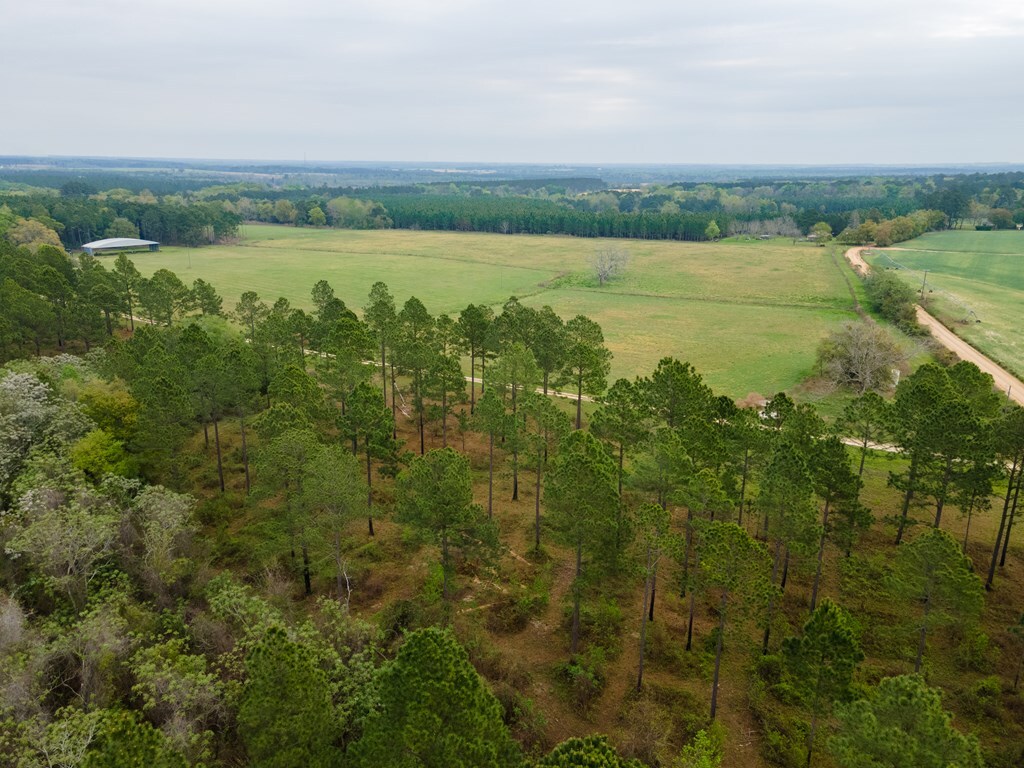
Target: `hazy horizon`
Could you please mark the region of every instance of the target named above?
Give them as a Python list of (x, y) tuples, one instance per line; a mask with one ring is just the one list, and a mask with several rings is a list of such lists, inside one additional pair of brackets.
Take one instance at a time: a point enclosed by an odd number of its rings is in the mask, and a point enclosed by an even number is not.
[(9, 118), (0, 129), (0, 154), (107, 157), (334, 162), (596, 165), (930, 166), (1011, 164), (1023, 161), (1024, 102), (1014, 91), (1016, 73), (1024, 70), (1024, 7), (1016, 0), (994, 0), (983, 7), (960, 0), (864, 0), (854, 6), (839, 2), (722, 0), (712, 8), (644, 0), (629, 7), (606, 2), (520, 3), (512, 7), (492, 0), (384, 1), (362, 5), (312, 0), (295, 9), (263, 0), (150, 0), (141, 4), (121, 0), (55, 1), (9, 8), (0, 62), (15, 73), (4, 96)]

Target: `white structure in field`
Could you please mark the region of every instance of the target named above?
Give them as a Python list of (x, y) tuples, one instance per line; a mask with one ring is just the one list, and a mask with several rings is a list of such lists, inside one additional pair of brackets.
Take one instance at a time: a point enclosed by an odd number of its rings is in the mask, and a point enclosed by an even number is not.
[(81, 246), (82, 251), (90, 255), (96, 255), (103, 252), (134, 251), (142, 250), (159, 251), (159, 242), (130, 238), (107, 238), (87, 243)]

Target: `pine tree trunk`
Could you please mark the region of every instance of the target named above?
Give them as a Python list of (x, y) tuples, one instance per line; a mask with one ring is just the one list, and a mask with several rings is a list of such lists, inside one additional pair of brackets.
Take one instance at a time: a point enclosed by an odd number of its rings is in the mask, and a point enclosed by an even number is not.
[(575, 429), (578, 430), (581, 428), (581, 417), (582, 395), (582, 374), (580, 374), (578, 378), (578, 390), (576, 414)]
[(367, 432), (364, 444), (366, 455), (366, 470), (367, 486), (368, 490), (367, 495), (368, 527), (369, 535), (374, 536), (372, 509), (372, 482), (371, 459), (370, 438)]
[(489, 432), (489, 464), (488, 487), (488, 517), (490, 520), (493, 516), (493, 486), (494, 464), (494, 432)]
[(651, 580), (651, 591), (648, 616), (648, 620), (652, 622), (654, 621), (654, 611), (656, 591), (657, 575), (657, 566), (655, 565)]
[(442, 530), (442, 575), (443, 579), (442, 584), (442, 595), (444, 600), (447, 601), (449, 596), (449, 589), (448, 585), (449, 577), (449, 556), (448, 547), (447, 528)]
[(644, 598), (644, 603), (641, 618), (638, 673), (636, 689), (638, 693), (642, 689), (646, 643), (648, 602), (651, 601), (651, 578), (652, 574), (651, 565), (651, 560), (652, 556), (650, 543), (648, 544), (646, 558), (647, 564), (648, 576), (645, 581)]
[[(692, 650), (692, 640), (695, 611), (696, 591), (691, 589), (690, 598), (687, 636), (687, 640), (685, 648), (686, 652)], [(697, 563), (699, 566), (699, 551), (697, 557)]]
[(926, 644), (927, 624), (930, 611), (930, 600), (931, 596), (930, 593), (925, 595), (924, 608), (924, 613), (920, 630), (919, 641), (914, 671), (916, 675), (920, 670), (921, 666)]
[(395, 371), (393, 359), (389, 364), (390, 366), (390, 378), (392, 397), (392, 402), (391, 404), (393, 420), (393, 439), (397, 439), (397, 399), (395, 383)]
[[(775, 597), (773, 592), (769, 600), (766, 619), (766, 625), (763, 637), (762, 650), (762, 655), (767, 654), (770, 636), (771, 625), (773, 617)], [(781, 540), (776, 540), (770, 583), (773, 587), (776, 583), (776, 579), (780, 562), (781, 544)]]
[(211, 418), (214, 426), (215, 443), (217, 462), (217, 466), (220, 490), (222, 494), (225, 492), (225, 485), (221, 447), (219, 439), (219, 435), (218, 420), (215, 415), (211, 414)]
[(442, 447), (447, 448), (447, 393), (446, 388), (442, 393), (442, 409), (441, 413), (442, 421)]
[(582, 584), (580, 583), (582, 570), (582, 541), (577, 541), (576, 552), (576, 565), (575, 576), (573, 586), (573, 611), (571, 629), (571, 641), (570, 652), (572, 656), (576, 655), (578, 649), (580, 630), (580, 607)]
[(788, 581), (788, 573), (790, 557), (790, 551), (787, 545), (785, 550), (782, 576), (780, 586), (781, 591), (784, 592)]
[(895, 542), (896, 546), (900, 544), (905, 530), (909, 510), (914, 494), (918, 457), (914, 454), (908, 472), (907, 486), (902, 507), (900, 522)]
[(251, 490), (251, 481), (249, 465), (249, 460), (247, 448), (247, 442), (244, 418), (244, 410), (240, 408), (239, 412), (242, 446), (242, 455), (245, 477), (245, 484), (246, 494), (249, 495)]
[(538, 455), (535, 491), (535, 552), (540, 553), (540, 540), (541, 518), (540, 506), (541, 488), (541, 479), (543, 464)]
[(1024, 472), (1021, 472), (1018, 477), (1013, 501), (1008, 519), (1006, 531), (999, 563), (1000, 567), (1004, 568), (1013, 525), (1015, 520), (1021, 486), (1024, 485), (1023, 478)]
[(985, 588), (990, 591), (993, 585), (994, 575), (1001, 543), (1003, 538), (1006, 523), (1013, 493), (1014, 479), (1019, 472), (1024, 470), (1021, 466), (1022, 456), (1014, 456), (1014, 461), (1010, 473), (996, 540), (991, 559)]
[(727, 593), (723, 593), (720, 604), (720, 613), (719, 630), (716, 645), (716, 653), (711, 702), (710, 714), (710, 718), (713, 722), (716, 714), (720, 668), (720, 664), (723, 648), (723, 643), (727, 598)]
[(475, 374), (475, 347), (471, 347), (471, 368), (470, 375), (471, 415), (475, 414), (475, 382), (474, 378)]
[(948, 488), (949, 480), (952, 470), (952, 462), (948, 458), (946, 464), (940, 491), (938, 495), (936, 507), (936, 515), (933, 528), (934, 527), (939, 529), (943, 510), (946, 494)]
[(305, 593), (308, 596), (312, 594), (310, 561), (307, 543), (303, 542), (302, 547), (303, 569), (303, 574)]
[(826, 500), (823, 516), (823, 529), (818, 549), (816, 570), (813, 584), (810, 608), (811, 612), (814, 612), (817, 602), (817, 598), (822, 570), (823, 556), (825, 550), (827, 535), (827, 530), (830, 508), (829, 501)]
[(382, 386), (384, 407), (387, 408), (387, 373), (385, 353), (385, 343), (382, 337), (381, 344), (381, 368)]

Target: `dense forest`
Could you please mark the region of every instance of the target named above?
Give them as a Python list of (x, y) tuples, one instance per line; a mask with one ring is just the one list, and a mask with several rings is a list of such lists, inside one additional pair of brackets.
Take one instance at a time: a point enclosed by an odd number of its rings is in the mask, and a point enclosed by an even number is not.
[(846, 242), (892, 244), (928, 231), (968, 225), (981, 229), (1011, 229), (1024, 223), (1024, 173), (836, 178), (759, 178), (729, 182), (648, 183), (615, 187), (596, 177), (545, 179), (495, 179), (316, 187), (304, 184), (245, 181), (230, 183), (198, 173), (140, 188), (139, 175), (100, 171), (84, 175), (52, 170), (0, 173), (0, 232), (17, 243), (48, 242), (71, 249), (103, 236), (134, 236), (171, 244), (195, 246), (233, 238), (241, 221), (259, 221), (311, 227), (388, 228), (698, 241), (729, 235), (804, 237), (819, 230)]
[[(110, 268), (87, 256), (69, 257), (56, 242), (11, 238), (31, 221), (66, 238), (75, 216), (95, 216), (94, 229), (191, 210), (224, 236), (242, 215), (208, 200), (132, 202), (133, 196), (72, 191), (15, 196), (0, 255), (0, 467), (0, 758), (12, 766), (720, 766), (753, 742), (752, 762), (783, 766), (1018, 766), (1024, 759), (1024, 725), (1019, 680), (1024, 648), (1018, 508), (1024, 477), (1024, 409), (1009, 405), (975, 366), (948, 360), (924, 364), (894, 388), (866, 386), (834, 424), (782, 393), (746, 408), (712, 392), (690, 364), (666, 357), (648, 375), (611, 382), (601, 327), (583, 315), (567, 319), (511, 298), (498, 310), (470, 304), (456, 317), (432, 316), (414, 296), (401, 303), (379, 282), (356, 312), (323, 280), (312, 286), (312, 313), (249, 292), (227, 309), (213, 286), (162, 271), (145, 280), (123, 253)], [(904, 318), (906, 300), (882, 284), (870, 290), (881, 317)], [(359, 206), (368, 216), (401, 216), (403, 203), (380, 210)]]

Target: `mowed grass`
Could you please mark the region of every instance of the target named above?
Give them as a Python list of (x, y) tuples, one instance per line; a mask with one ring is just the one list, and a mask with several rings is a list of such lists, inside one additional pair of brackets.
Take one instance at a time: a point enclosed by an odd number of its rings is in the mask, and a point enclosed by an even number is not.
[[(654, 241), (605, 241), (556, 236), (510, 236), (470, 233), (320, 230), (247, 224), (239, 244), (190, 249), (166, 248), (157, 253), (132, 256), (144, 276), (162, 267), (175, 271), (187, 284), (200, 277), (217, 287), (229, 310), (243, 291), (254, 290), (269, 303), (281, 295), (298, 307), (311, 308), (310, 288), (324, 278), (353, 309), (362, 308), (373, 282), (385, 281), (400, 304), (414, 294), (434, 313), (456, 314), (470, 302), (493, 305), (496, 310), (512, 294), (534, 307), (548, 304), (565, 319), (584, 313), (600, 324), (614, 356), (612, 377), (650, 374), (661, 357), (672, 355), (693, 363), (716, 390), (739, 398), (753, 391), (769, 394), (791, 387), (810, 374), (819, 341), (841, 322), (855, 318), (846, 284), (825, 249), (789, 241), (729, 241), (697, 244)], [(613, 245), (629, 252), (629, 266), (621, 276), (600, 287), (589, 265), (596, 249)]]
[(1024, 371), (1024, 338), (1021, 333), (1024, 320), (1024, 232), (1011, 231), (995, 232), (957, 231), (928, 234), (900, 245), (898, 249), (869, 254), (869, 262), (880, 267), (899, 266), (898, 274), (916, 289), (921, 287), (926, 269), (929, 292), (926, 296), (929, 310), (961, 337), (1020, 376)]

